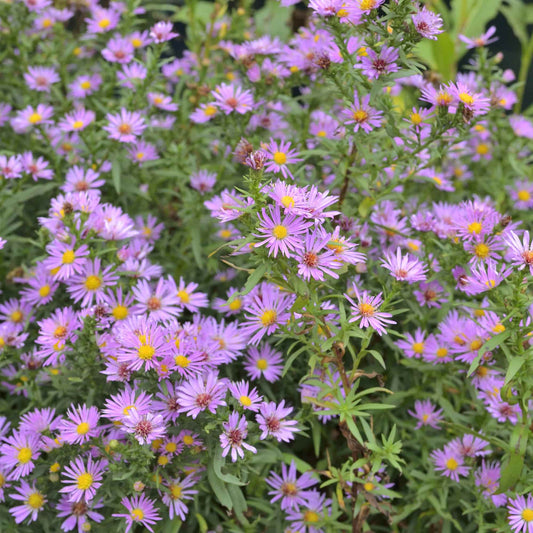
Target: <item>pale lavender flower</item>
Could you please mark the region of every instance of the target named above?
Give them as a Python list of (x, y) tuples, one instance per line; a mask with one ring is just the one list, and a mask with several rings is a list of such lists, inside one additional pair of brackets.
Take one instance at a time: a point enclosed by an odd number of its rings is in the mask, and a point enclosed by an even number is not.
[(234, 411), (229, 416), (228, 421), (223, 423), (224, 432), (219, 436), (222, 449), (222, 457), (226, 457), (231, 450), (232, 463), (233, 462), (237, 461), (238, 457), (244, 458), (244, 450), (247, 450), (257, 454), (256, 448), (244, 442), (244, 440), (247, 436), (247, 422), (244, 415), (240, 417), (238, 413)]

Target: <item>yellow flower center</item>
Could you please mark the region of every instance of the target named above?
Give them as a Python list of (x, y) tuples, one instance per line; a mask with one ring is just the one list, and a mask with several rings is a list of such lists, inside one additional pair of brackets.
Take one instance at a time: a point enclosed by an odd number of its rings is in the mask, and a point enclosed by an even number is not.
[(89, 81), (84, 81), (80, 83), (80, 87), (85, 90), (90, 89), (91, 87), (91, 82)]
[(103, 29), (107, 28), (110, 24), (111, 23), (109, 19), (105, 18), (103, 19), (102, 19), (98, 22), (98, 26)]
[(363, 486), (365, 491), (369, 492), (373, 490), (375, 487), (375, 485), (371, 482), (365, 482)]
[(482, 345), (483, 344), (481, 340), (477, 339), (475, 339), (475, 340), (471, 342), (470, 347), (472, 351), (474, 351), (479, 350)]
[(41, 121), (42, 121), (42, 117), (39, 113), (35, 112), (29, 116), (28, 120), (31, 124), (35, 124)]
[(522, 201), (527, 201), (531, 198), (531, 194), (526, 190), (519, 190), (517, 194), (519, 200)]
[(166, 465), (170, 462), (168, 457), (164, 455), (162, 455), (158, 457), (158, 463), (160, 466), (164, 466)]
[(488, 144), (484, 143), (480, 143), (476, 148), (476, 152), (480, 155), (486, 155), (490, 152), (490, 148)]
[(79, 120), (76, 120), (72, 125), (73, 129), (81, 129), (84, 125), (83, 121)]
[(89, 489), (92, 485), (93, 481), (93, 477), (90, 473), (86, 472), (84, 472), (84, 473), (77, 477), (77, 485), (78, 489), (83, 490), (85, 490)]
[(179, 292), (178, 290), (177, 296), (181, 299), (183, 303), (189, 303), (190, 299), (190, 296), (188, 292), (184, 290), (180, 290)]
[(131, 43), (134, 47), (135, 48), (140, 48), (138, 47), (142, 46), (142, 40), (138, 38), (133, 38), (132, 40), (131, 38)]
[(242, 305), (242, 301), (239, 299), (235, 299), (228, 306), (230, 310), (235, 311), (239, 310), (240, 309)]
[(207, 105), (204, 109), (204, 114), (209, 117), (214, 115), (217, 113), (217, 109), (215, 106), (211, 105)]
[(112, 313), (113, 317), (117, 320), (121, 320), (125, 319), (128, 315), (129, 314), (128, 309), (126, 306), (121, 305), (117, 305), (112, 311)]
[(282, 225), (277, 225), (273, 228), (272, 233), (275, 238), (282, 240), (287, 237), (288, 233), (288, 231), (286, 227)]
[(476, 245), (474, 250), (477, 257), (482, 258), (482, 259), (488, 257), (489, 253), (490, 253), (490, 249), (487, 245), (483, 243), (480, 243)]
[(44, 503), (44, 497), (41, 493), (37, 492), (35, 492), (30, 494), (28, 498), (27, 503), (32, 509), (39, 509), (43, 507)]
[(319, 522), (320, 518), (319, 514), (314, 511), (310, 510), (307, 510), (304, 514), (303, 518), (306, 523), (314, 523)]
[(369, 317), (374, 315), (375, 310), (373, 306), (367, 303), (360, 303), (359, 306), (359, 310), (362, 316)]
[(445, 464), (448, 469), (454, 471), (456, 470), (458, 466), (458, 462), (453, 458), (451, 458), (447, 460)]
[(172, 485), (170, 486), (171, 498), (174, 499), (179, 499), (181, 496), (182, 490), (180, 486), (178, 485)]
[(342, 8), (337, 11), (336, 15), (340, 18), (348, 16), (349, 13), (348, 12), (345, 8)]
[(410, 118), (411, 122), (415, 125), (418, 125), (422, 123), (423, 121), (422, 116), (418, 113), (415, 112), (411, 114)]
[(155, 348), (149, 345), (141, 345), (138, 349), (138, 357), (142, 359), (143, 360), (151, 360), (153, 357), (155, 353)]
[(189, 435), (184, 435), (183, 438), (183, 442), (188, 446), (192, 445), (194, 441), (193, 437)]
[(131, 512), (131, 518), (135, 521), (139, 522), (139, 521), (143, 520), (144, 516), (144, 513), (142, 509), (138, 508), (134, 508)]
[(75, 254), (73, 250), (66, 250), (63, 254), (62, 259), (62, 263), (65, 264), (71, 264), (74, 262), (75, 258)]
[(43, 298), (49, 295), (51, 289), (49, 285), (47, 284), (46, 284), (40, 288), (38, 292), (40, 297), (44, 297)]
[(22, 312), (19, 310), (15, 310), (10, 314), (11, 321), (17, 323), (22, 321), (24, 316)]
[(165, 450), (170, 453), (174, 453), (177, 449), (177, 444), (173, 442), (166, 443)]
[(260, 370), (264, 371), (265, 370), (268, 368), (268, 364), (267, 360), (266, 360), (262, 358), (258, 359), (256, 363), (256, 367)]
[(88, 433), (90, 429), (90, 427), (88, 423), (87, 422), (83, 422), (78, 425), (76, 430), (79, 435), (84, 435)]
[(436, 352), (437, 357), (442, 358), (447, 356), (448, 352), (449, 351), (445, 348), (438, 348)]
[(360, 123), (365, 121), (368, 117), (368, 113), (365, 111), (361, 109), (359, 109), (352, 114), (353, 119), (357, 122)]
[(277, 320), (277, 312), (273, 309), (269, 309), (265, 311), (264, 311), (260, 318), (261, 323), (266, 327), (271, 326), (275, 324)]
[(479, 222), (474, 222), (468, 225), (468, 229), (469, 233), (473, 234), (474, 233), (479, 234), (482, 230), (482, 224)]
[(285, 196), (282, 197), (281, 200), (282, 205), (286, 208), (293, 207), (295, 204), (295, 199), (290, 196), (285, 195)]
[(424, 343), (422, 342), (417, 342), (412, 345), (413, 352), (417, 354), (422, 354), (424, 350)]
[(102, 281), (98, 276), (94, 275), (91, 275), (86, 278), (84, 285), (85, 284), (86, 289), (92, 291), (96, 290), (101, 287)]
[(522, 519), (527, 522), (529, 522), (533, 521), (533, 509), (527, 508), (526, 508), (522, 511), (521, 515)]
[(322, 130), (318, 131), (316, 135), (320, 137), (326, 137), (327, 133), (325, 132), (327, 131)]
[(467, 105), (471, 105), (474, 103), (474, 99), (470, 94), (463, 92), (459, 94), (459, 98), (463, 103)]
[(25, 447), (23, 447), (19, 449), (17, 456), (17, 459), (19, 463), (20, 464), (26, 464), (31, 461), (32, 457), (32, 452), (31, 448)]
[(189, 366), (190, 362), (188, 358), (186, 356), (182, 355), (179, 355), (175, 357), (175, 363), (179, 366), (183, 368), (185, 368)]
[(492, 329), (492, 331), (498, 334), (498, 333), (502, 333), (506, 329), (504, 325), (500, 323), (497, 323)]
[(250, 397), (245, 395), (241, 395), (239, 399), (240, 403), (244, 406), (249, 407), (251, 404), (252, 406), (252, 401)]
[(287, 160), (287, 158), (286, 154), (282, 152), (276, 151), (273, 156), (273, 159), (276, 164), (281, 165), (285, 164)]

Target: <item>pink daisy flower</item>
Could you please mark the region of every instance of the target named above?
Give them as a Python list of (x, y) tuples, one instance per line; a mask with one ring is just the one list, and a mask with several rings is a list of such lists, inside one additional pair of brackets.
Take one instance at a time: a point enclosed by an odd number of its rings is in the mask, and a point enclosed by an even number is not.
[(60, 438), (64, 441), (70, 444), (82, 444), (88, 442), (92, 437), (97, 437), (100, 432), (98, 425), (100, 416), (97, 407), (88, 407), (84, 404), (75, 408), (70, 408), (67, 412), (66, 417), (62, 420), (60, 428)]
[(360, 293), (354, 283), (353, 289), (358, 301), (357, 305), (346, 293), (345, 296), (352, 306), (351, 310), (352, 312), (349, 322), (355, 322), (359, 321), (361, 327), (365, 328), (370, 327), (374, 329), (380, 335), (387, 334), (385, 326), (391, 324), (396, 324), (395, 320), (391, 320), (392, 314), (384, 312), (378, 310), (382, 302), (382, 293), (372, 297), (368, 291), (363, 291)]
[(119, 114), (107, 114), (106, 117), (109, 123), (103, 129), (109, 133), (109, 138), (118, 140), (118, 141), (127, 143), (134, 142), (137, 136), (141, 135), (146, 127), (144, 119), (140, 113), (135, 111), (133, 112), (128, 111), (124, 108), (122, 108)]
[(161, 519), (155, 506), (154, 500), (149, 499), (146, 495), (142, 494), (128, 498), (122, 498), (121, 502), (128, 512), (121, 514), (120, 513), (111, 515), (114, 517), (125, 518), (126, 522), (126, 526), (125, 533), (128, 533), (133, 526), (133, 524), (141, 524), (153, 533), (153, 530), (151, 526)]
[(79, 502), (83, 500), (86, 504), (94, 498), (96, 491), (102, 484), (103, 474), (107, 462), (106, 460), (94, 461), (89, 455), (86, 466), (82, 458), (78, 457), (65, 467), (63, 474), (64, 479), (61, 481), (68, 486), (62, 488), (59, 492), (66, 493), (70, 502)]
[(239, 457), (244, 459), (244, 449), (256, 454), (258, 449), (244, 442), (248, 432), (247, 429), (248, 424), (244, 415), (243, 414), (240, 418), (238, 413), (234, 411), (229, 416), (228, 421), (222, 424), (224, 431), (219, 437), (222, 449), (222, 457), (226, 457), (231, 451), (232, 462), (236, 462)]
[(256, 420), (262, 433), (259, 438), (263, 440), (271, 436), (276, 438), (280, 442), (288, 442), (294, 439), (294, 433), (299, 431), (296, 420), (284, 420), (293, 410), (291, 407), (285, 407), (285, 402), (283, 399), (278, 405), (274, 402), (263, 403), (259, 414), (256, 415)]
[(31, 486), (24, 479), (21, 483), (20, 487), (15, 487), (17, 493), (9, 495), (12, 499), (23, 502), (21, 505), (12, 507), (9, 511), (15, 520), (16, 523), (19, 524), (29, 517), (28, 523), (36, 521), (39, 513), (44, 507), (47, 502), (47, 497), (36, 488), (36, 482), (35, 480)]
[(243, 89), (239, 86), (231, 84), (222, 83), (215, 88), (211, 93), (215, 99), (215, 105), (226, 114), (229, 114), (233, 112), (240, 114), (244, 114), (252, 110), (254, 105), (253, 97), (251, 92)]
[(302, 158), (297, 157), (298, 153), (295, 149), (291, 149), (291, 142), (281, 141), (277, 142), (270, 138), (270, 144), (266, 147), (264, 149), (267, 154), (267, 159), (265, 165), (265, 171), (277, 173), (281, 173), (285, 179), (294, 179), (294, 177), (286, 165), (290, 164), (294, 164), (303, 160)]
[(28, 67), (28, 72), (24, 74), (24, 78), (29, 88), (41, 92), (50, 92), (51, 85), (60, 81), (60, 78), (54, 68), (50, 67), (42, 67), (39, 66), (35, 67)]

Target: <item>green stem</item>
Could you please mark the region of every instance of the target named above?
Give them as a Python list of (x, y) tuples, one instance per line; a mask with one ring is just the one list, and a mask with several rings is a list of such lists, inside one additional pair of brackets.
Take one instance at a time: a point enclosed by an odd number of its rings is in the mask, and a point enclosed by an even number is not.
[(518, 79), (519, 85), (517, 91), (517, 101), (514, 107), (514, 112), (519, 113), (522, 107), (522, 105), (529, 68), (533, 59), (533, 34), (532, 34), (527, 45), (522, 47), (522, 51), (521, 64)]

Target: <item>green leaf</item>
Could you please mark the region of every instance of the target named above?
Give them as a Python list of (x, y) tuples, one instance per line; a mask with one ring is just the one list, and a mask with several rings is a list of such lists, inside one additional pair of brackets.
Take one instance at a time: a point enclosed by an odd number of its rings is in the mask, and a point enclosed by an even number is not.
[(260, 281), (266, 272), (267, 270), (267, 264), (263, 262), (259, 267), (255, 268), (248, 278), (241, 293), (243, 295), (248, 294)]
[(237, 517), (241, 523), (248, 524), (248, 522), (243, 513), (247, 510), (247, 504), (241, 489), (235, 485), (228, 485), (227, 487), (233, 506), (233, 508)]
[(524, 48), (527, 45), (528, 39), (528, 29), (527, 25), (528, 13), (525, 3), (519, 0), (506, 0), (509, 5), (502, 6), (501, 11), (507, 20), (513, 31), (513, 32)]
[(246, 484), (242, 482), (237, 477), (231, 474), (226, 474), (222, 473), (222, 468), (225, 464), (225, 458), (222, 457), (222, 451), (219, 447), (215, 454), (211, 463), (215, 474), (218, 478), (227, 483), (241, 486)]
[(526, 357), (514, 357), (511, 361), (508, 368), (506, 373), (504, 385), (507, 385), (513, 378), (524, 364), (526, 361)]
[(291, 14), (291, 10), (280, 7), (279, 3), (275, 0), (269, 0), (263, 8), (258, 11), (255, 16), (256, 26), (260, 33), (264, 33), (268, 32), (269, 35), (280, 37), (283, 40), (287, 39), (290, 35), (291, 31), (289, 21)]
[(360, 204), (358, 208), (359, 213), (362, 218), (366, 218), (369, 214), (372, 208), (375, 204), (376, 203), (374, 199), (370, 197), (366, 197)]
[(472, 362), (467, 373), (467, 377), (470, 377), (474, 371), (478, 368), (482, 357), (486, 352), (493, 349), (504, 342), (509, 336), (511, 331), (508, 329), (503, 332), (499, 334), (492, 337), (479, 348), (478, 354)]
[(454, 42), (448, 33), (443, 33), (438, 36), (437, 40), (431, 40), (431, 45), (433, 57), (438, 71), (443, 77), (445, 81), (451, 79), (454, 75), (455, 55)]
[(198, 267), (202, 268), (204, 263), (204, 258), (202, 253), (202, 249), (201, 245), (202, 241), (200, 233), (200, 226), (194, 225), (191, 230), (191, 237), (192, 241), (191, 243), (192, 247), (193, 255), (198, 266)]
[(114, 159), (112, 162), (112, 179), (114, 187), (118, 195), (121, 191), (121, 171), (119, 159)]
[(524, 457), (517, 453), (512, 453), (509, 460), (502, 468), (499, 487), (495, 494), (500, 494), (505, 492), (514, 486), (515, 483), (519, 480), (523, 466), (524, 461)]
[(207, 474), (209, 483), (215, 495), (221, 504), (225, 507), (231, 510), (233, 505), (231, 497), (227, 489), (225, 484), (217, 475), (213, 467), (213, 463), (209, 462), (207, 469)]
[(53, 183), (49, 183), (43, 184), (34, 185), (13, 195), (6, 200), (10, 203), (22, 203), (27, 201), (35, 197), (42, 196), (49, 191), (57, 188), (57, 184)]

